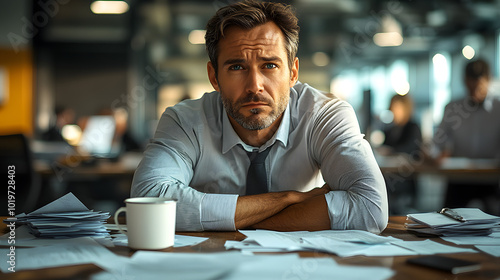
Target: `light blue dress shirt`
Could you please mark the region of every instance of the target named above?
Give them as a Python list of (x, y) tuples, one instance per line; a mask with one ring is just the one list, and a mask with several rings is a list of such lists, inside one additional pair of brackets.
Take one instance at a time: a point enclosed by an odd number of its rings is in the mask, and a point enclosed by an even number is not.
[(299, 82), (290, 91), (290, 100), (279, 128), (273, 137), (261, 147), (252, 147), (244, 143), (235, 132), (224, 109), (218, 92), (206, 93), (201, 99), (184, 101), (166, 109), (161, 118), (155, 135), (144, 152), (144, 157), (136, 171), (132, 185), (131, 196), (162, 196), (178, 200), (176, 229), (187, 231), (220, 230), (235, 230), (234, 217), (238, 195), (244, 195), (247, 171), (250, 161), (245, 151), (263, 150), (272, 145), (266, 163), (269, 191), (275, 192), (291, 190), (308, 191), (327, 182), (332, 190), (324, 196), (328, 205), (331, 229), (362, 229), (378, 233), (386, 227), (388, 219), (388, 209), (385, 183), (369, 145), (360, 132), (355, 114), (351, 106), (330, 94), (326, 94)]

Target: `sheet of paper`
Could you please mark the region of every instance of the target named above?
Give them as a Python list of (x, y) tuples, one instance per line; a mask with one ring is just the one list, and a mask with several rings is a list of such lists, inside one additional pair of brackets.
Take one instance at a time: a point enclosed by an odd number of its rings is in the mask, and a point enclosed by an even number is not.
[(323, 231), (308, 232), (303, 235), (303, 237), (320, 237), (338, 240), (343, 241), (360, 243), (371, 244), (376, 244), (389, 243), (395, 241), (399, 241), (399, 239), (392, 237), (387, 237), (374, 234), (366, 231), (358, 230), (325, 230)]
[(338, 240), (319, 237), (306, 237), (304, 240), (304, 246), (312, 249), (319, 250), (335, 254), (342, 257), (359, 255), (376, 256), (389, 256), (412, 255), (417, 254), (412, 251), (390, 244), (379, 244), (375, 245), (358, 243), (340, 241)]
[(89, 211), (89, 209), (79, 200), (71, 192), (54, 201), (30, 213), (31, 214), (56, 213), (63, 212)]
[(445, 245), (428, 239), (421, 241), (401, 241), (393, 242), (392, 244), (408, 249), (415, 252), (419, 254), (426, 254), (449, 253), (476, 253), (475, 249), (463, 248), (456, 247)]
[[(15, 271), (19, 271), (29, 269), (37, 269), (51, 267), (63, 266), (79, 264), (92, 263), (104, 268), (109, 266), (108, 263), (120, 258), (116, 255), (90, 238), (80, 238), (82, 239), (60, 240), (60, 244), (56, 245), (22, 249), (16, 247), (15, 254)], [(8, 257), (9, 249), (0, 249), (0, 268), (3, 272), (7, 272), (10, 266)]]
[[(176, 233), (174, 240), (174, 247), (194, 246), (209, 239), (210, 238), (192, 236), (178, 235)], [(124, 234), (115, 234), (114, 233), (112, 242), (117, 246), (128, 246), (128, 239), (126, 235)]]
[(82, 239), (91, 238), (100, 244), (107, 247), (113, 247), (114, 245), (110, 237), (87, 237), (67, 238), (63, 239), (45, 238), (38, 238), (32, 235), (27, 225), (23, 225), (16, 228), (15, 233), (15, 244), (9, 244), (8, 242), (9, 233), (0, 236), (0, 245), (7, 246), (13, 245), (17, 247), (33, 247), (44, 246), (73, 243), (78, 243)]
[(180, 247), (189, 246), (193, 246), (203, 242), (209, 239), (210, 238), (201, 237), (189, 236), (181, 235), (177, 235), (176, 233), (174, 240), (174, 247)]
[(476, 245), (475, 247), (480, 250), (495, 257), (500, 257), (500, 247), (499, 245), (489, 246), (480, 245)]
[(165, 280), (174, 279), (193, 280), (216, 279), (221, 279), (231, 271), (245, 259), (250, 257), (235, 252), (213, 253), (171, 253), (147, 251), (138, 251), (130, 258), (130, 262), (127, 265), (119, 266), (112, 270), (94, 275), (92, 280), (125, 279), (160, 279)]
[(301, 235), (294, 235), (292, 234), (288, 235), (280, 232), (265, 230), (241, 230), (239, 231), (250, 239), (255, 241), (263, 247), (270, 248), (278, 248), (290, 250), (296, 250), (302, 248), (301, 243)]
[(337, 265), (333, 259), (329, 258), (293, 258), (289, 255), (271, 255), (267, 257), (241, 263), (234, 271), (226, 277), (221, 279), (228, 280), (244, 280), (267, 279), (341, 279), (345, 280), (358, 279), (380, 280), (389, 278), (395, 273), (388, 268), (376, 267), (351, 266)]
[(441, 237), (443, 240), (454, 243), (460, 245), (500, 245), (500, 234), (499, 232), (495, 232), (488, 236), (474, 236), (468, 237), (470, 236), (456, 237)]

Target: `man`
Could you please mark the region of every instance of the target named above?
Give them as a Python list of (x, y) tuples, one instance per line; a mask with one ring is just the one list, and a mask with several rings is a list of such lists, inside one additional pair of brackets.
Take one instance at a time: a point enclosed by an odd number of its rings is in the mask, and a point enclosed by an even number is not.
[[(201, 99), (185, 101), (166, 110), (135, 174), (132, 189), (132, 196), (164, 196), (178, 200), (177, 230), (199, 231), (204, 230), (234, 230), (242, 228), (258, 228), (287, 231), (296, 230), (356, 229), (379, 232), (386, 228), (388, 217), (385, 183), (368, 144), (363, 138), (352, 108), (346, 103), (298, 82), (299, 63), (297, 58), (298, 30), (297, 20), (290, 7), (282, 4), (246, 1), (221, 8), (207, 24), (206, 44), (210, 59), (207, 66), (209, 79), (216, 91), (204, 95)], [(257, 173), (253, 160), (260, 157), (261, 170)]]
[[(442, 121), (435, 134), (434, 141), (440, 152), (439, 160), (448, 157), (458, 157), (492, 159), (500, 159), (500, 98), (488, 93), (491, 77), (489, 64), (481, 59), (467, 63), (465, 70), (464, 80), (467, 91), (467, 95), (463, 98), (452, 102), (445, 107)], [(500, 210), (498, 202), (499, 196), (499, 186), (497, 180), (491, 182), (455, 180), (451, 179), (448, 184), (445, 202), (445, 207), (466, 207), (468, 203), (474, 199), (479, 199), (483, 204), (483, 210), (493, 213), (500, 214)]]

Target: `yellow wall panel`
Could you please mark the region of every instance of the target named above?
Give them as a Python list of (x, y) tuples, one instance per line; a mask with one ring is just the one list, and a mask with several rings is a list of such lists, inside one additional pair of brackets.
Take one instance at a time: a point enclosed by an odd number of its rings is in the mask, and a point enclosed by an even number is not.
[(0, 49), (0, 68), (2, 68), (6, 78), (7, 94), (0, 106), (0, 134), (4, 134), (22, 133), (32, 137), (33, 131), (33, 106), (34, 100), (33, 73), (33, 65), (32, 52), (29, 50), (16, 51), (8, 49)]

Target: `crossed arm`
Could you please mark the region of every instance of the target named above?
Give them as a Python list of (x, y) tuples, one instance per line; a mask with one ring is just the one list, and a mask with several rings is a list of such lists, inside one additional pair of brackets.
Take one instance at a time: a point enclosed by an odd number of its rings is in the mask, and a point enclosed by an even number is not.
[(329, 186), (325, 184), (322, 188), (316, 188), (308, 192), (289, 191), (268, 193), (256, 195), (238, 197), (235, 214), (235, 225), (236, 229), (245, 228), (254, 228), (284, 231), (311, 230), (323, 230), (330, 229), (330, 221), (328, 213), (328, 209), (324, 194), (330, 191)]

